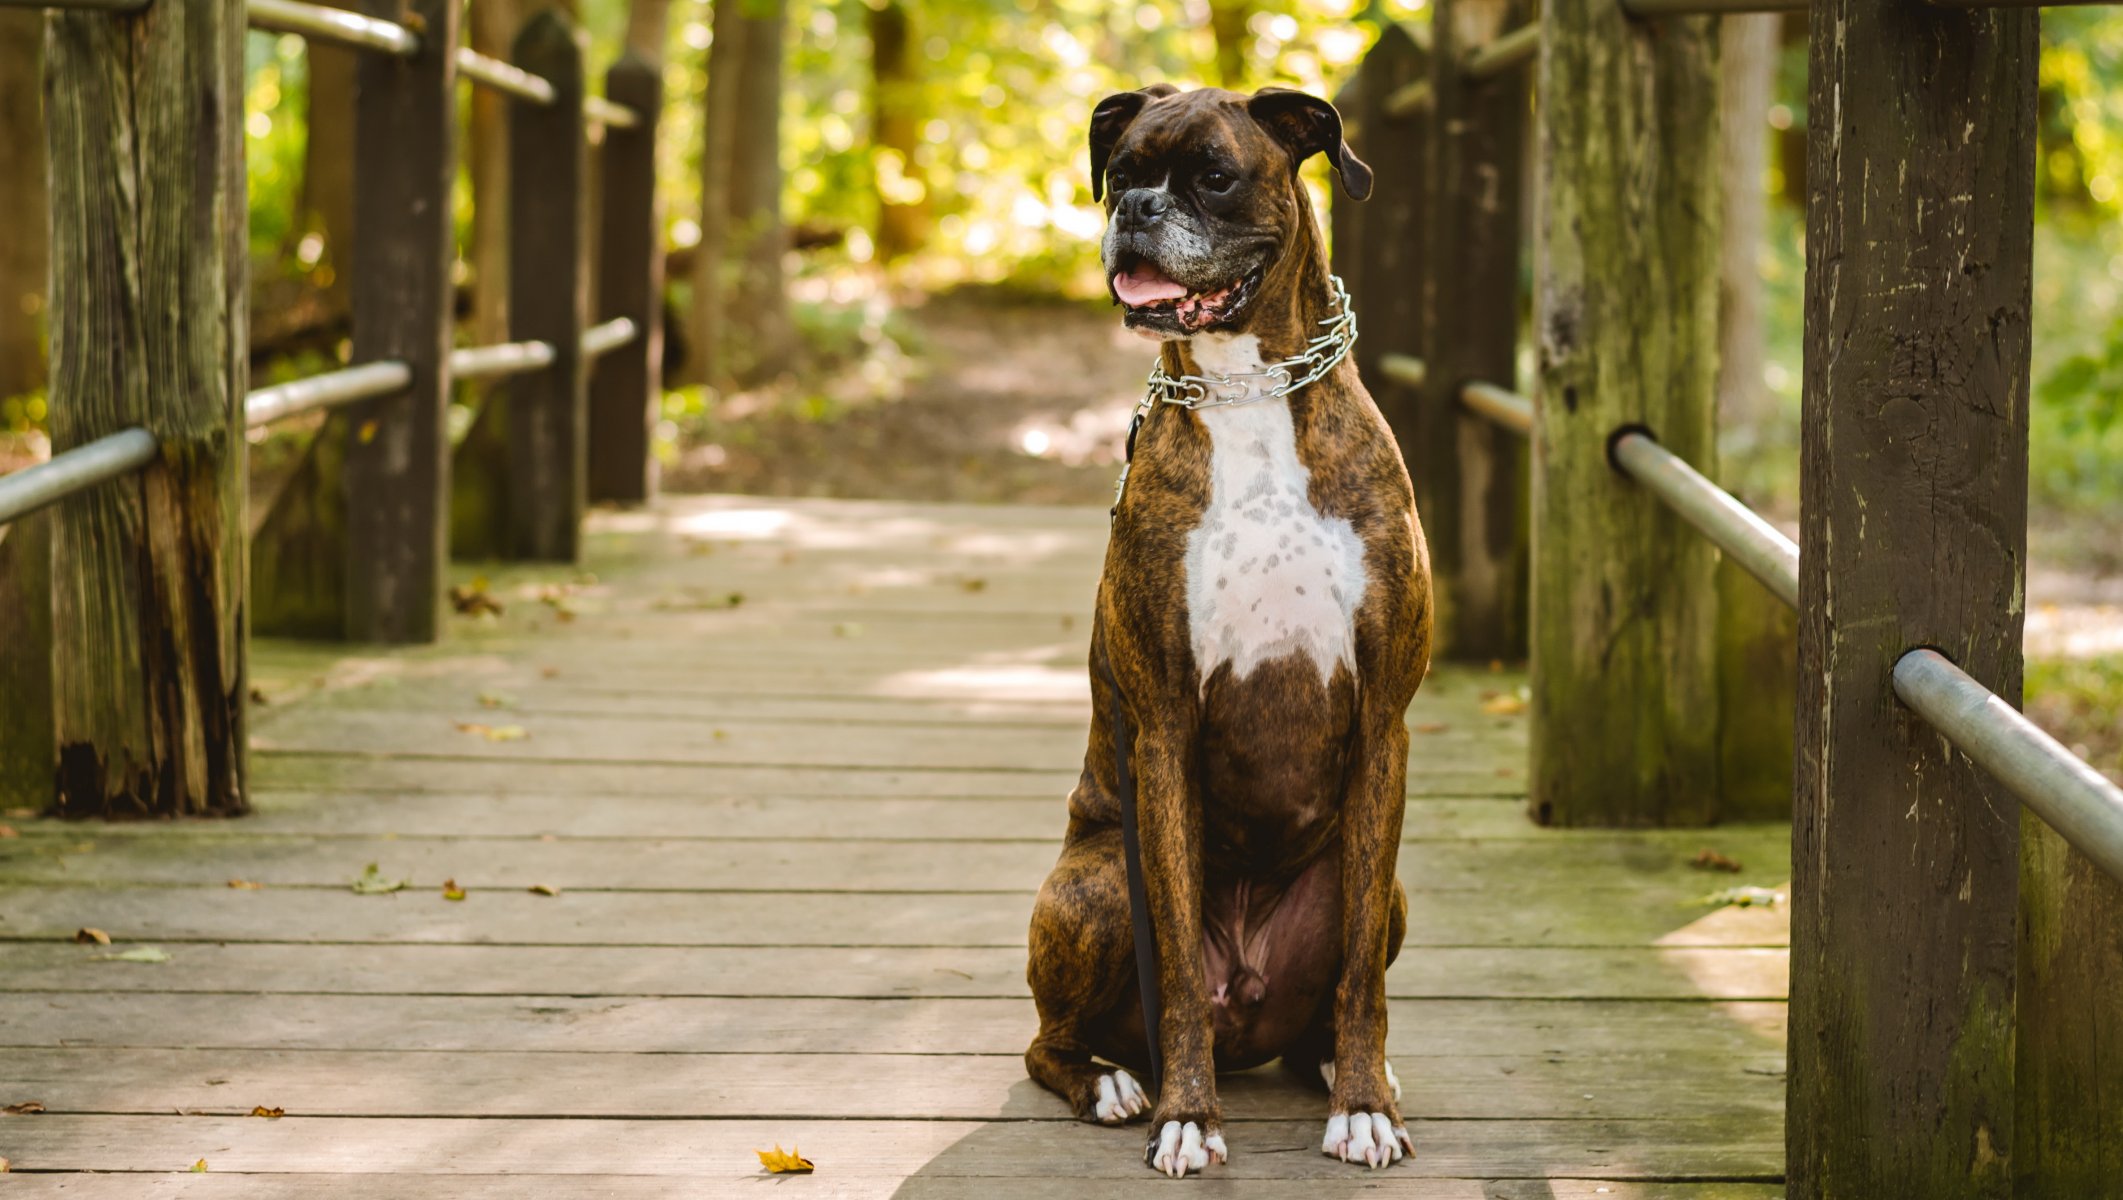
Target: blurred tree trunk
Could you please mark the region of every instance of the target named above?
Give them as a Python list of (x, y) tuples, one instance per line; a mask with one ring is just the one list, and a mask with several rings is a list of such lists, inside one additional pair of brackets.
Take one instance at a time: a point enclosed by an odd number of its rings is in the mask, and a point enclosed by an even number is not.
[(40, 52), (44, 23), (43, 13), (35, 9), (0, 9), (0, 214), (4, 214), (6, 233), (0, 236), (0, 399), (42, 387), (45, 377), (45, 356), (40, 339), (47, 285), (49, 233), (47, 219), (45, 150), (40, 98)]
[[(504, 341), (508, 333), (507, 112), (511, 100), (490, 88), (475, 86), (470, 89), (469, 151), (473, 214), (468, 257), (473, 277), (472, 338), (478, 345)], [(529, 10), (525, 0), (482, 0), (470, 6), (467, 36), (471, 49), (506, 61), (516, 34)]]
[(874, 181), (878, 199), (877, 258), (885, 263), (921, 249), (929, 235), (931, 212), (926, 176), (915, 157), (921, 143), (922, 107), (921, 77), (912, 50), (914, 35), (904, 0), (885, 0), (882, 6), (866, 10), (872, 50)]
[(357, 51), (325, 44), (319, 38), (307, 46), (308, 90), (301, 217), (296, 227), (305, 233), (316, 232), (324, 238), (324, 256), (320, 261), (329, 266), (327, 296), (331, 316), (336, 319), (349, 313), (353, 231), (354, 170), (353, 165)]
[(659, 64), (664, 60), (667, 37), (667, 26), (670, 0), (633, 0), (629, 6), (626, 46), (640, 57)]
[(730, 181), (745, 26), (741, 0), (715, 0), (703, 105), (699, 240), (694, 252), (692, 276), (692, 352), (684, 372), (686, 380), (719, 386), (729, 377), (723, 347), (732, 200)]
[(1246, 52), (1250, 35), (1249, 20), (1254, 10), (1253, 0), (1210, 0), (1210, 23), (1215, 45), (1215, 57), (1220, 87), (1237, 90), (1243, 87), (1247, 73)]
[(1721, 33), (1724, 85), (1720, 98), (1721, 167), (1724, 211), (1721, 277), (1721, 314), (1718, 419), (1723, 426), (1759, 423), (1771, 402), (1763, 383), (1766, 335), (1759, 264), (1766, 226), (1766, 174), (1769, 126), (1766, 118), (1772, 101), (1779, 50), (1780, 14), (1725, 16)]
[(787, 0), (743, 0), (744, 37), (730, 170), (731, 234), (730, 250), (739, 267), (730, 310), (731, 334), (748, 352), (738, 375), (749, 383), (768, 379), (787, 369), (793, 353), (793, 335), (783, 262), (789, 244), (781, 212), (782, 174), (779, 152)]

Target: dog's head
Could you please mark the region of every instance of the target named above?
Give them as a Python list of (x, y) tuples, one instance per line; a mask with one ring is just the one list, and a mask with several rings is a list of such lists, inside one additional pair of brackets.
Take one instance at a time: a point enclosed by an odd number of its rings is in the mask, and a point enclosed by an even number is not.
[(1269, 88), (1248, 96), (1214, 88), (1186, 92), (1161, 84), (1108, 97), (1094, 109), (1089, 134), (1094, 198), (1104, 200), (1109, 218), (1102, 248), (1105, 271), (1115, 299), (1127, 308), (1126, 326), (1160, 338), (1245, 330), (1255, 301), (1287, 250), (1314, 227), (1308, 199), (1297, 168), (1314, 153), (1327, 153), (1347, 194), (1361, 201), (1371, 191), (1372, 173), (1343, 140), (1341, 117), (1329, 102), (1289, 89)]

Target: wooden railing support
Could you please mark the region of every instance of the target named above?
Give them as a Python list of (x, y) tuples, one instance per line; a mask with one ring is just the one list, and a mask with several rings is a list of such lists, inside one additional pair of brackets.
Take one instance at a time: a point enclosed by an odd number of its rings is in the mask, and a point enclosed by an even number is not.
[(1716, 554), (1652, 496), (1617, 479), (1608, 457), (1609, 440), (1625, 427), (1645, 427), (1670, 451), (1714, 476), (1713, 405), (1718, 338), (1717, 52), (1712, 24), (1702, 17), (1635, 23), (1605, 0), (1549, 0), (1537, 84), (1542, 97), (1569, 99), (1539, 105), (1543, 209), (1537, 229), (1535, 327), (1538, 378), (1532, 513), (1532, 810), (1541, 822), (1570, 825), (1695, 825), (1713, 819), (1718, 775)]
[(243, 154), (244, 11), (241, 0), (195, 0), (125, 16), (59, 11), (46, 19), (46, 120), (52, 162), (51, 433), (55, 452), (140, 424), (160, 442), (161, 456), (142, 470), (69, 499), (53, 510), (52, 623), (57, 763), (54, 811), (73, 817), (233, 815), (245, 809), (245, 448), (239, 408), (247, 388), (246, 197)]
[(639, 119), (631, 128), (608, 128), (603, 148), (598, 312), (600, 319), (630, 317), (639, 331), (634, 340), (601, 357), (591, 371), (588, 440), (588, 499), (640, 505), (656, 495), (657, 471), (652, 442), (661, 396), (662, 322), (662, 218), (654, 168), (662, 98), (661, 66), (630, 53), (607, 71), (606, 98), (634, 110)]
[(1438, 0), (1430, 61), (1432, 91), (1427, 249), (1423, 257), (1421, 346), (1427, 369), (1413, 444), (1403, 443), (1431, 556), (1436, 620), (1436, 656), (1461, 660), (1522, 659), (1526, 653), (1526, 606), (1522, 509), (1527, 488), (1520, 467), (1525, 450), (1516, 434), (1466, 412), (1457, 397), (1462, 385), (1482, 380), (1516, 387), (1523, 150), (1529, 109), (1527, 72), (1515, 68), (1478, 80), (1466, 72), (1468, 54), (1524, 22), (1530, 6), (1522, 0)]
[(548, 341), (556, 351), (550, 367), (513, 378), (502, 391), (507, 404), (507, 554), (518, 560), (573, 562), (579, 557), (581, 522), (586, 503), (587, 398), (580, 339), (587, 322), (587, 158), (583, 111), (584, 82), (583, 43), (576, 29), (554, 9), (534, 15), (516, 38), (513, 64), (551, 83), (555, 101), (547, 106), (518, 100), (510, 108), (508, 138), (512, 165), (509, 184), (510, 298), (511, 339)]
[[(1895, 1195), (1940, 1200), (1999, 1200), (2012, 1195), (2015, 1166), (2015, 938), (2021, 823), (2015, 798), (1894, 698), (1891, 671), (1905, 651), (1931, 645), (2001, 697), (2020, 696), (2024, 585), (2037, 24), (2029, 12), (1955, 13), (1876, 0), (1824, 0), (1813, 9), (1810, 70), (1806, 344), (1801, 460), (1801, 552), (1787, 1164), (1793, 1200)], [(2109, 1176), (2041, 1196), (2100, 1195), (2116, 1182)], [(2039, 1054), (2021, 1060), (2021, 1072), (2077, 1069)]]
[(0, 721), (0, 807), (42, 809), (52, 803), (57, 744), (53, 725), (52, 664), (51, 528), (56, 515), (44, 510), (0, 528), (0, 696), (6, 696), (5, 719)]
[[(1419, 462), (1420, 398), (1416, 390), (1391, 382), (1379, 365), (1383, 354), (1423, 354), (1419, 282), (1429, 190), (1426, 185), (1430, 128), (1426, 115), (1389, 116), (1385, 102), (1396, 90), (1427, 76), (1429, 52), (1406, 25), (1389, 22), (1363, 62), (1353, 118), (1358, 139), (1354, 147), (1376, 173), (1371, 198), (1357, 203), (1337, 191), (1335, 209), (1354, 206), (1351, 245), (1333, 247), (1336, 269), (1343, 272), (1358, 319), (1359, 336), (1354, 352), (1361, 377), (1389, 424), (1411, 469)], [(1337, 229), (1351, 229), (1351, 222), (1337, 222)]]

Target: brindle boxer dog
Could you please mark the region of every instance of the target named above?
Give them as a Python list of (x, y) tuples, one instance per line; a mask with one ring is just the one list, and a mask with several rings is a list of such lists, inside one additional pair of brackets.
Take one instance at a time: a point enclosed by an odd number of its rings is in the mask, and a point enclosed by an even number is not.
[[(1081, 780), (1071, 795), (1065, 848), (1036, 900), (1027, 971), (1042, 1023), (1025, 1057), (1029, 1073), (1088, 1121), (1119, 1125), (1150, 1111), (1149, 1165), (1176, 1177), (1228, 1158), (1214, 1074), (1282, 1058), (1330, 1090), (1322, 1151), (1345, 1162), (1382, 1166), (1413, 1152), (1387, 1059), (1384, 974), (1404, 935), (1405, 898), (1395, 878), (1408, 740), (1403, 714), (1428, 666), (1431, 618), (1427, 554), (1406, 471), (1390, 433), (1348, 359), (1288, 397), (1265, 396), (1255, 373), (1300, 353), (1337, 309), (1321, 238), (1298, 166), (1325, 152), (1352, 197), (1367, 196), (1372, 174), (1343, 141), (1338, 113), (1321, 99), (1277, 88), (1247, 95), (1158, 85), (1101, 101), (1089, 128), (1095, 195), (1109, 190), (1103, 263), (1128, 327), (1159, 341), (1166, 374), (1234, 377), (1219, 393), (1244, 402), (1193, 409), (1160, 404), (1145, 417), (1113, 522), (1090, 648), (1094, 716)], [(1154, 1104), (1128, 1070), (1149, 1060), (1133, 948), (1114, 747), (1130, 734), (1143, 871), (1159, 964), (1161, 1090)]]

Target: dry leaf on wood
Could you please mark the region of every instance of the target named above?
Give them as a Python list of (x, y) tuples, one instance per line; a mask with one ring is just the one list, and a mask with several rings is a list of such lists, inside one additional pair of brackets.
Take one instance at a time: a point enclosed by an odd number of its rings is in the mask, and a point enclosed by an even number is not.
[(493, 692), (481, 692), (477, 698), (479, 704), (483, 707), (489, 709), (499, 709), (509, 707), (512, 702), (510, 698), (504, 694)]
[(189, 1170), (193, 1173), (204, 1173), (208, 1172), (208, 1167), (207, 1160), (201, 1158), (194, 1163)]
[(0, 824), (0, 839), (11, 839), (19, 837), (19, 832), (13, 827), (9, 825)]
[(369, 863), (364, 869), (362, 875), (352, 882), (351, 886), (354, 893), (367, 895), (391, 893), (402, 890), (410, 885), (410, 881), (406, 879), (390, 880), (382, 876), (378, 863)]
[(1414, 732), (1421, 734), (1437, 734), (1446, 731), (1448, 727), (1445, 723), (1432, 722), (1417, 724), (1412, 727)]
[(488, 591), (487, 581), (482, 577), (473, 580), (470, 584), (454, 586), (450, 589), (449, 598), (456, 613), (470, 616), (499, 615), (505, 611), (505, 606)]
[(107, 961), (137, 963), (163, 963), (169, 961), (171, 956), (166, 952), (156, 947), (144, 946), (113, 954), (91, 956), (93, 961)]
[(262, 890), (265, 885), (259, 882), (237, 878), (233, 878), (227, 881), (227, 887), (236, 890)]
[(813, 1163), (801, 1157), (797, 1150), (783, 1151), (777, 1143), (773, 1151), (756, 1151), (766, 1172), (777, 1174), (809, 1174), (815, 1169)]
[(4, 1157), (0, 1157), (0, 1173), (11, 1173), (11, 1161)]
[(1713, 849), (1707, 847), (1700, 850), (1689, 862), (1695, 869), (1737, 873), (1743, 870), (1741, 863)]
[(1527, 701), (1515, 693), (1488, 693), (1483, 695), (1480, 701), (1480, 709), (1485, 714), (1499, 716), (1523, 715), (1527, 708)]
[(268, 1119), (278, 1119), (284, 1116), (284, 1109), (280, 1107), (268, 1107), (262, 1106), (254, 1106), (249, 1116)]
[(42, 1102), (29, 1101), (8, 1105), (0, 1109), (0, 1113), (11, 1115), (27, 1115), (43, 1113), (47, 1111), (45, 1106)]
[(561, 889), (552, 885), (540, 883), (529, 886), (527, 890), (531, 893), (551, 897), (558, 897), (561, 893)]
[(249, 689), (249, 699), (251, 703), (262, 706), (270, 705), (269, 698), (262, 688), (254, 686)]
[(1697, 903), (1709, 907), (1776, 907), (1786, 900), (1785, 894), (1768, 888), (1748, 886), (1724, 889), (1701, 898)]
[(468, 722), (456, 722), (455, 727), (461, 732), (482, 736), (491, 742), (509, 742), (525, 740), (528, 735), (524, 727), (517, 725), (489, 726), (485, 724)]
[(442, 891), (442, 897), (449, 901), (463, 901), (466, 897), (466, 891), (457, 885), (453, 878), (445, 881)]
[(72, 938), (77, 943), (88, 944), (107, 945), (111, 944), (111, 938), (105, 931), (92, 927), (81, 927)]

